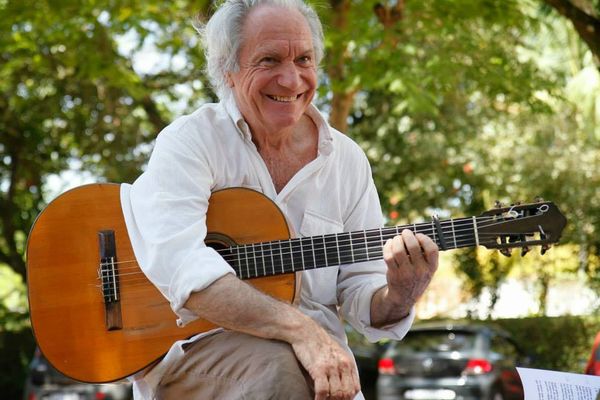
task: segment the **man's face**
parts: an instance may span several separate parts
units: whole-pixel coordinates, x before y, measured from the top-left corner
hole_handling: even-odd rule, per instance
[[[274,6],[259,6],[251,11],[244,24],[242,31],[242,40],[239,55],[240,70],[229,74],[229,78],[239,109],[255,135],[259,132],[266,134],[279,133],[295,126],[312,100],[317,84],[317,76],[311,32],[306,20],[298,11]]]

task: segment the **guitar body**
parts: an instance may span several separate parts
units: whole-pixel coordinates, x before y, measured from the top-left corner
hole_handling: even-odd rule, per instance
[[[121,379],[143,369],[166,353],[173,342],[215,328],[209,321],[198,320],[180,328],[168,302],[141,271],[135,260],[123,217],[120,201],[120,186],[116,184],[92,184],[73,189],[56,198],[38,217],[28,238],[27,257],[28,294],[33,331],[40,349],[53,366],[69,377],[86,382],[107,382]],[[207,245],[213,237],[215,242],[244,244],[290,238],[289,230],[284,216],[273,202],[260,193],[245,189],[226,189],[211,195],[207,219],[208,232]],[[114,233],[116,246],[117,266],[121,275],[119,287],[120,328],[108,330],[106,320],[106,309],[99,276],[100,256],[98,232],[111,229]],[[282,300],[293,302],[296,289],[294,273],[247,280],[260,290]]]

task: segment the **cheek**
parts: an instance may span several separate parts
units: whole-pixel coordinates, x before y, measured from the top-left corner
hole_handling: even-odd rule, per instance
[[[308,85],[314,90],[316,88],[318,79],[317,76],[316,70],[312,69],[312,70],[306,72],[305,76],[305,80]]]

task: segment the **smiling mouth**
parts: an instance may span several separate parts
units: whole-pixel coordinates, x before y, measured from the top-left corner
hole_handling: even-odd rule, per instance
[[[280,96],[272,95],[268,95],[266,96],[275,101],[285,103],[289,103],[294,101],[298,99],[301,95],[293,96]]]

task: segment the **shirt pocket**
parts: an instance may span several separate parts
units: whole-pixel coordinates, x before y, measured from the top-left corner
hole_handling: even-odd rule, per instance
[[[326,305],[333,305],[337,304],[336,288],[339,266],[326,267],[304,271],[302,276],[301,295],[304,299]],[[312,210],[306,210],[298,233],[303,237],[317,236],[335,233],[339,233],[343,231],[343,224],[336,220],[322,215]],[[315,249],[320,249],[319,242],[316,241]]]

